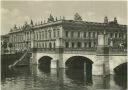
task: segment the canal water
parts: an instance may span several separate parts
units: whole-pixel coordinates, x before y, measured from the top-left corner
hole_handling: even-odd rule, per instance
[[[104,78],[101,76],[93,76],[87,79],[82,70],[78,69],[58,69],[60,70],[54,69],[48,69],[40,68],[37,66],[36,65],[23,67],[15,68],[12,70],[10,70],[6,65],[2,66],[1,81],[1,89],[4,90],[97,90],[102,89],[119,90],[125,90],[127,85],[127,81],[126,76],[117,76],[111,75],[105,78]]]

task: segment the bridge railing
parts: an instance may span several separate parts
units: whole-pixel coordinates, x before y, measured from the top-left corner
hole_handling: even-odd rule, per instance
[[[42,51],[55,51],[55,48],[33,48],[30,50],[34,52],[39,51],[39,52]]]
[[[126,52],[127,50],[127,48],[122,48],[114,47],[110,47],[109,50],[111,52]]]
[[[63,51],[96,51],[96,48],[63,48]],[[58,49],[56,48],[33,48],[30,50],[34,52],[39,51],[39,52],[42,51],[56,51]]]
[[[91,48],[64,48],[64,51],[96,51],[97,50],[96,46],[95,48],[93,47],[89,47]]]

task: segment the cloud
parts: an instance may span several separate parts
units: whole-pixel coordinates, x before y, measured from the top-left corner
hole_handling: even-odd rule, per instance
[[[25,21],[30,21],[30,17],[26,15],[23,14],[25,13],[23,13],[18,9],[9,10],[9,9],[2,8],[1,11],[2,9],[1,14],[2,15],[1,22],[1,27],[2,25],[1,29],[2,27],[1,34],[7,34],[9,32],[10,28],[11,28],[16,24],[19,26],[24,24]]]
[[[87,12],[86,15],[89,16],[94,16],[96,14],[93,12]]]

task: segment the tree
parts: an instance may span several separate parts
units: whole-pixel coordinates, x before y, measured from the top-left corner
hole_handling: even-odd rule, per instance
[[[8,46],[10,47],[8,48],[10,48],[14,47],[13,46],[12,42],[11,44],[10,42]]]
[[[74,16],[74,20],[78,21],[82,21],[82,18],[81,17],[77,12]]]
[[[3,42],[2,48],[3,47],[5,50],[7,47],[7,42]]]

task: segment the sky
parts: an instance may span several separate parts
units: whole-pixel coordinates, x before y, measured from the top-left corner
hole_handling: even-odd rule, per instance
[[[65,16],[66,19],[73,19],[74,15],[76,12],[79,13],[83,20],[87,21],[96,22],[102,22],[104,21],[104,17],[107,16],[109,21],[112,21],[114,17],[117,17],[118,23],[121,24],[127,24],[127,2],[125,1],[2,1],[1,4],[1,34],[7,34],[10,30],[10,29],[14,27],[14,25],[20,26],[25,24],[23,23],[28,22],[29,24],[31,19],[32,19],[34,23],[38,23],[41,21],[47,20],[47,19],[51,13],[54,17],[56,17],[60,18],[60,16]]]

